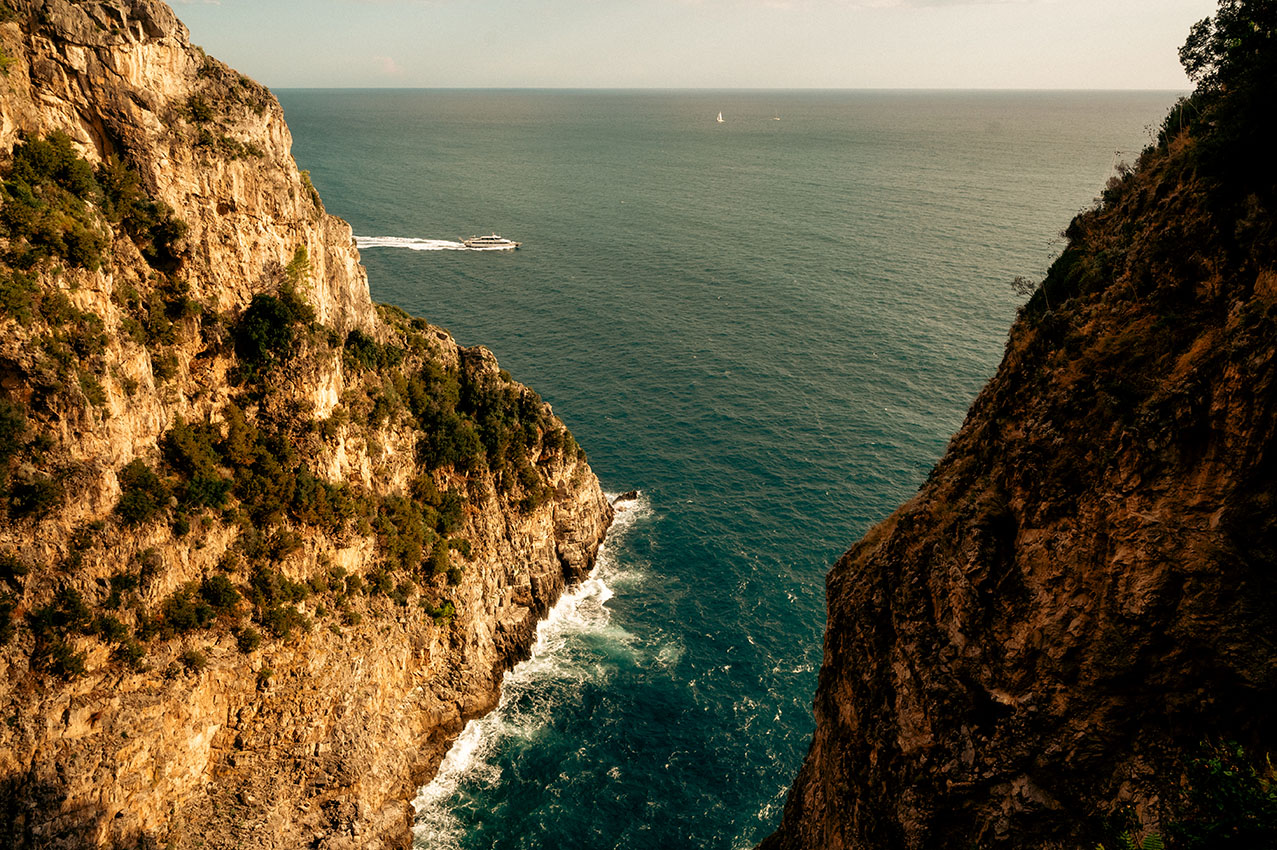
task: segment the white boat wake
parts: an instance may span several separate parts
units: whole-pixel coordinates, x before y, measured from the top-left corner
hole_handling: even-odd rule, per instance
[[[361,250],[372,248],[400,248],[418,251],[469,250],[464,244],[458,241],[401,237],[355,236],[357,247]]]
[[[470,246],[458,241],[386,236],[355,236],[357,247],[361,250],[376,248],[397,248],[418,251],[492,251],[509,250],[510,245]]]

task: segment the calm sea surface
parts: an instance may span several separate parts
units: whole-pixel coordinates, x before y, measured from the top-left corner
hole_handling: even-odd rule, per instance
[[[1095,196],[1119,159],[1132,159],[1174,99],[1174,93],[465,92],[461,91],[279,91],[295,140],[294,152],[333,212],[353,223],[375,297],[449,328],[462,344],[486,344],[514,376],[538,390],[573,430],[608,492],[641,489],[642,497],[614,528],[595,578],[563,601],[542,631],[535,657],[508,677],[500,710],[469,727],[434,781],[419,796],[417,844],[433,848],[748,848],[774,828],[812,732],[810,707],[821,657],[824,575],[836,557],[917,489],[997,363],[1018,301],[1008,284],[1016,274],[1039,278],[1059,246],[1058,232]],[[456,251],[456,239],[495,231],[525,244],[518,252]]]

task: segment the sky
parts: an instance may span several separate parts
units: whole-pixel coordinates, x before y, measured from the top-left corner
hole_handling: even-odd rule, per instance
[[[215,56],[270,87],[800,88],[1189,89],[1176,54],[1192,23],[1214,13],[1216,0],[170,0],[196,42]]]

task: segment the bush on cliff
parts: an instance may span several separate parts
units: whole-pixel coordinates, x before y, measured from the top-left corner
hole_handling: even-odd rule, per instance
[[[254,296],[235,330],[235,351],[241,361],[253,370],[264,370],[291,355],[295,347],[297,335],[295,326],[299,318],[279,298],[265,294],[259,294]]]
[[[118,475],[122,493],[115,511],[123,523],[130,526],[137,526],[151,521],[159,517],[167,508],[170,495],[168,487],[142,459],[135,459],[123,468]]]
[[[1277,167],[1272,151],[1277,129],[1277,17],[1277,5],[1269,0],[1221,0],[1216,16],[1195,23],[1179,55],[1187,74],[1198,88],[1167,120],[1181,125],[1197,140],[1200,148],[1198,162],[1206,174],[1232,187],[1260,187],[1271,196]],[[1163,140],[1169,135],[1170,126],[1163,131]]]
[[[1204,747],[1201,755],[1187,765],[1187,790],[1180,817],[1167,827],[1168,846],[1174,850],[1246,850],[1277,847],[1277,771],[1268,757],[1258,762],[1249,756],[1241,745],[1234,742],[1222,742]]]
[[[137,173],[113,156],[95,169],[75,152],[68,134],[56,130],[43,139],[29,137],[14,147],[12,163],[0,191],[4,203],[0,213],[0,232],[10,239],[8,259],[15,267],[28,268],[45,259],[61,259],[76,267],[94,270],[102,264],[110,241],[102,221],[121,228],[133,241],[151,266],[168,274],[180,267],[180,244],[188,228],[167,205],[152,199],[145,190]]]
[[[97,168],[96,178],[101,190],[103,211],[110,223],[121,226],[139,249],[149,265],[166,273],[175,272],[181,263],[181,242],[187,233],[187,225],[175,216],[174,211],[164,203],[151,198],[144,188],[138,174],[115,157],[110,157]]]
[[[72,265],[92,270],[101,264],[106,241],[90,203],[101,194],[91,166],[76,154],[66,133],[54,132],[45,139],[29,138],[15,145],[9,172],[0,189],[3,205],[0,209],[0,232],[10,240],[8,261],[20,268],[29,268],[40,261],[54,258],[66,260]]]

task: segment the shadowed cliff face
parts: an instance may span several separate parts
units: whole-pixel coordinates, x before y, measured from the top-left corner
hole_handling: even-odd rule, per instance
[[[1255,755],[1273,751],[1277,736],[1268,718],[1277,692],[1277,519],[1277,358],[1277,271],[1274,267],[1274,189],[1271,164],[1230,140],[1256,137],[1253,126],[1226,125],[1240,113],[1219,107],[1241,89],[1235,85],[1213,101],[1202,94],[1171,116],[1161,142],[1111,181],[1096,209],[1079,216],[1067,231],[1068,246],[1010,332],[1005,359],[920,493],[848,551],[828,576],[828,623],[815,709],[817,730],[778,831],[763,848],[1095,847],[1104,817],[1132,813],[1138,831],[1159,830],[1186,813],[1181,777],[1205,740],[1237,740]],[[1271,122],[1271,75],[1261,110],[1247,120]],[[1204,116],[1181,133],[1185,114]]]
[[[506,374],[487,350],[460,348],[446,331],[371,300],[348,225],[330,215],[292,159],[282,111],[268,91],[194,48],[168,6],[152,0],[11,0],[0,8],[0,590],[0,845],[7,847],[395,847],[409,844],[410,801],[466,721],[496,704],[501,673],[528,653],[537,623],[566,586],[588,574],[612,514],[582,452],[546,403]]]

